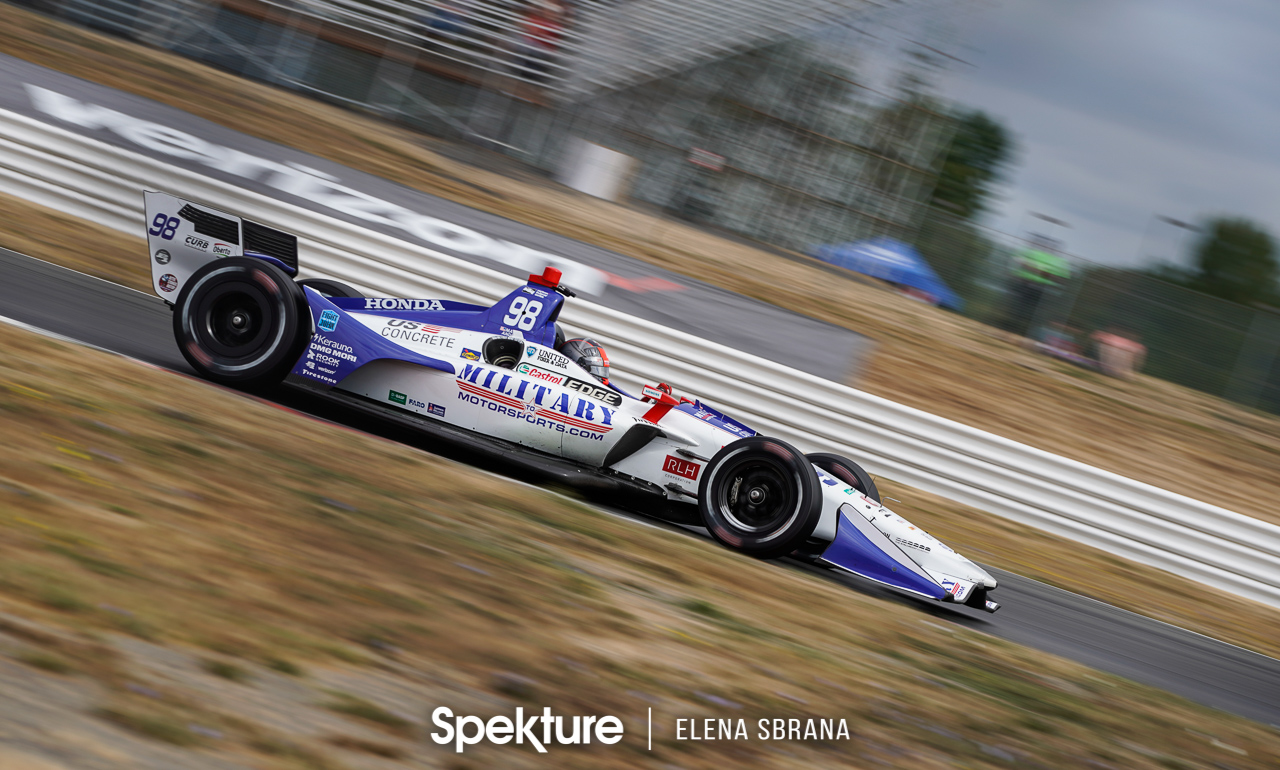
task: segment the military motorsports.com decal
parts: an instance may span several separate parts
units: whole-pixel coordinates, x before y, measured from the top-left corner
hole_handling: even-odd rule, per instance
[[[614,410],[583,398],[573,396],[519,375],[466,364],[462,373],[457,379],[459,400],[547,429],[598,440],[613,429]]]

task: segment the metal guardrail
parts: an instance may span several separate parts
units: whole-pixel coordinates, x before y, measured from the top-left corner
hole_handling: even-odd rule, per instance
[[[562,320],[573,331],[586,331],[606,345],[622,381],[663,381],[723,408],[756,427],[806,448],[820,448],[850,455],[870,471],[940,495],[1261,602],[1280,607],[1280,527],[1018,443],[579,299],[569,305]],[[435,251],[334,219],[21,116],[0,110],[0,178],[7,193],[138,236],[143,232],[142,189],[166,189],[298,234],[304,271],[341,278],[375,293],[492,302],[509,292],[510,277]]]

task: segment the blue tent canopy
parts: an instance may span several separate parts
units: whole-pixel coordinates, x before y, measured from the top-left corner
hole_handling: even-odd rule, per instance
[[[832,244],[813,247],[810,251],[811,256],[831,264],[896,284],[913,288],[933,298],[935,303],[959,312],[964,303],[937,275],[918,252],[911,245],[889,238],[876,238],[870,240],[840,244]]]

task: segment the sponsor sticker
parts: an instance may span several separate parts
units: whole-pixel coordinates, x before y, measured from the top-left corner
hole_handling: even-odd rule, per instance
[[[212,252],[217,255],[222,256],[232,256],[232,250],[229,245],[221,243],[215,243],[212,247]]]
[[[571,378],[565,378],[564,386],[582,394],[616,407],[622,403],[622,397],[616,391],[594,384]]]
[[[358,361],[358,357],[354,353],[352,347],[348,345],[336,342],[321,335],[317,334],[313,337],[310,349],[323,352],[354,363]]]
[[[481,357],[480,353],[471,349],[464,348],[459,356],[470,361],[478,361]]]
[[[313,346],[307,350],[307,359],[317,361],[322,364],[334,367],[340,366],[341,362],[336,358],[326,354],[328,351],[321,352]]]
[[[568,378],[560,374],[536,367],[526,362],[518,365],[517,371],[538,380],[555,384],[563,384]]]
[[[567,357],[553,351],[543,348],[538,348],[534,346],[529,346],[527,350],[527,354],[530,358],[536,356],[537,362],[559,368],[567,368],[570,362]]]
[[[971,585],[958,581],[942,580],[941,584],[953,598],[956,602],[962,602],[966,600]]]
[[[338,381],[332,377],[321,374],[315,371],[306,369],[304,368],[301,373],[327,383],[334,386]]]
[[[700,466],[690,461],[670,455],[667,455],[664,462],[663,470],[665,472],[681,476],[690,480],[696,480],[700,470]]]
[[[166,265],[171,261],[171,255],[166,249],[160,249],[155,253],[154,257],[157,264]]]
[[[533,425],[566,434],[599,441],[614,428],[615,410],[569,394],[514,373],[466,364],[457,378],[459,400],[513,418],[523,420]]]
[[[210,244],[209,242],[194,235],[188,235],[185,240],[186,245],[192,248],[202,251],[208,251]]]
[[[178,285],[178,278],[173,274],[164,274],[159,280],[158,285],[161,290],[167,292],[171,292],[177,289]]]
[[[438,300],[407,299],[395,298],[365,298],[365,309],[372,310],[400,310],[423,311],[433,311],[444,310],[442,303]]]
[[[536,349],[534,346],[528,346],[526,350],[526,357],[530,357],[534,356]]]
[[[446,413],[446,407],[432,403],[428,403],[427,410],[430,414],[440,417],[444,417]]]
[[[332,310],[324,310],[317,325],[322,331],[331,332],[335,330],[339,320],[339,314]]]
[[[429,324],[397,318],[377,319],[383,323],[379,331],[381,335],[402,345],[434,348],[453,349],[457,338],[449,334],[455,330]],[[371,328],[379,328],[375,324]]]
[[[389,401],[402,405],[407,405],[407,395],[390,389],[388,399]]]

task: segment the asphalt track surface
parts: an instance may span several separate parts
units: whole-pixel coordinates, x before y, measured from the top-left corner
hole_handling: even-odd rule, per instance
[[[289,203],[457,257],[524,280],[531,268],[450,247],[450,240],[425,241],[413,231],[387,223],[397,217],[384,213],[391,208],[404,209],[519,248],[531,249],[613,274],[614,280],[588,300],[843,384],[857,373],[872,350],[872,340],[856,332],[658,268],[648,263],[400,185],[285,146],[259,139],[163,104],[0,54],[0,108]],[[70,105],[57,115],[39,108],[30,85],[56,92]],[[285,165],[294,170],[282,174],[245,158]],[[240,161],[208,161],[209,156],[234,150]],[[547,262],[532,258],[533,272],[539,272]],[[299,260],[305,271],[307,258],[304,242]],[[230,212],[253,219],[254,211]],[[181,197],[183,190],[165,190]]]
[[[790,568],[818,571],[853,590],[917,608],[923,618],[954,623],[1061,656],[1177,694],[1197,702],[1280,728],[1280,661],[1000,570],[989,568],[1001,583],[994,596],[1004,607],[995,615],[914,598],[851,576],[793,563]],[[171,312],[160,299],[64,268],[0,249],[0,314],[12,320],[183,373],[193,374],[173,342]],[[413,445],[415,438],[402,428],[348,412],[299,391],[283,391],[277,399],[285,406]],[[448,451],[447,455],[501,473],[504,469]],[[609,513],[638,520],[642,517],[610,507]]]

